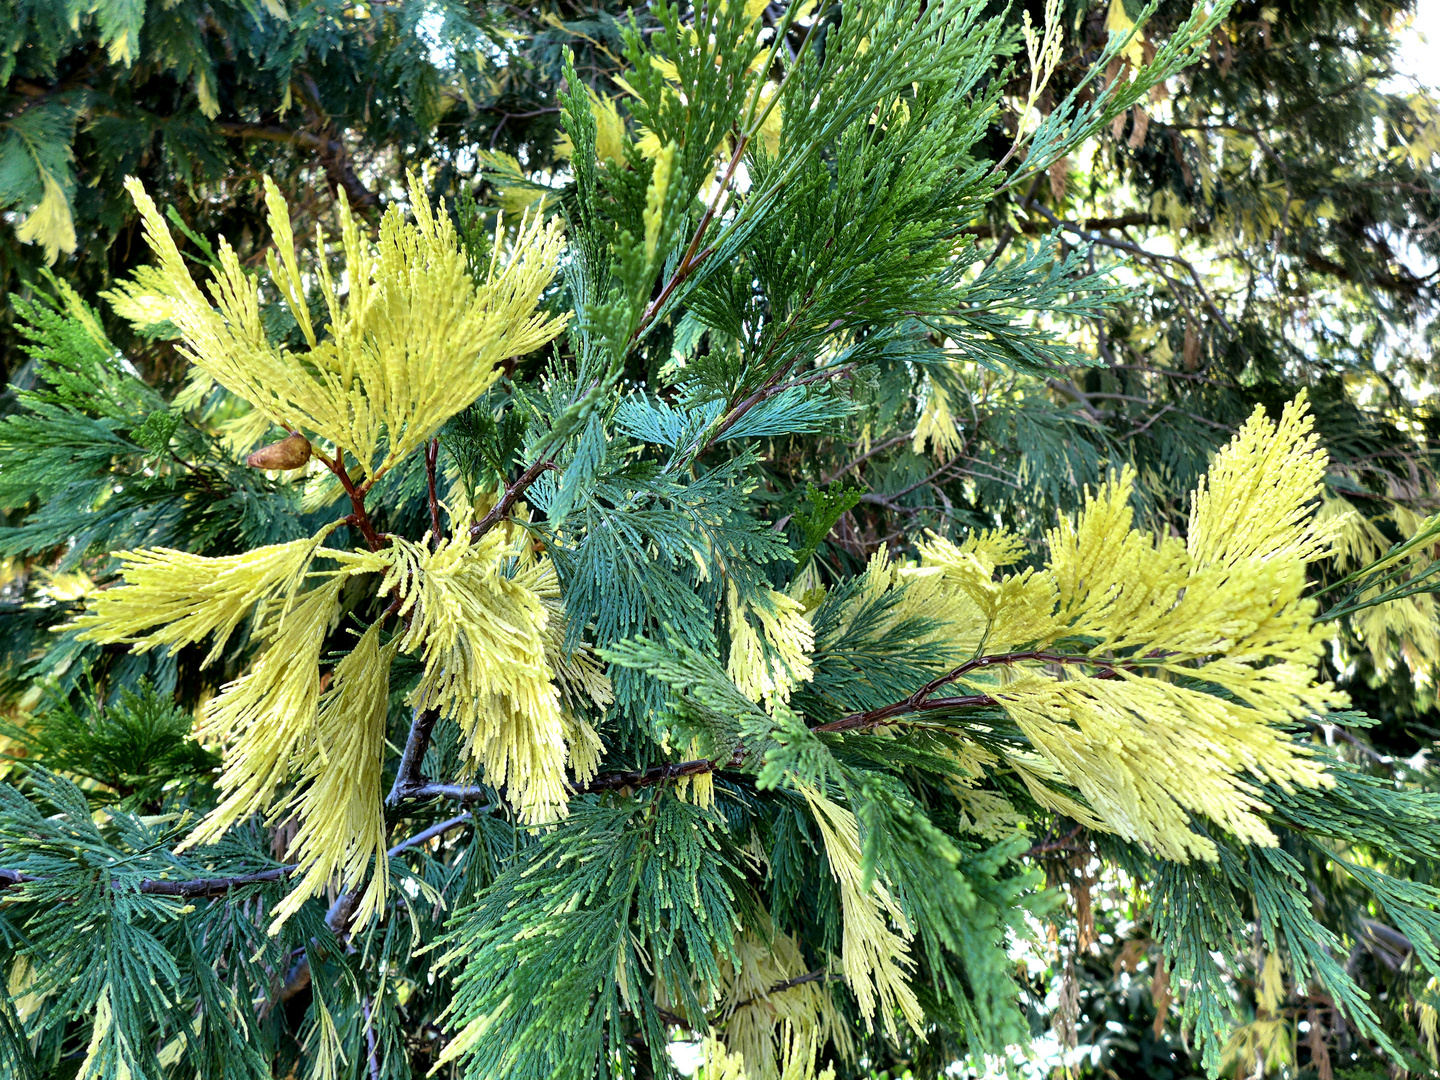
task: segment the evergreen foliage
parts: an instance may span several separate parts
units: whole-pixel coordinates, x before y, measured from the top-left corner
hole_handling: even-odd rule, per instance
[[[583,78],[575,56],[548,39],[562,144],[528,161],[477,151],[500,212],[492,216],[447,165],[396,188],[382,215],[341,198],[330,221],[267,178],[247,181],[264,229],[227,242],[204,215],[163,212],[141,178],[126,182],[153,258],[112,284],[102,313],[59,277],[15,304],[34,375],[0,425],[0,545],[15,571],[3,633],[11,774],[0,790],[0,1062],[11,1076],[636,1077],[673,1075],[672,1043],[693,1043],[706,1076],[771,1080],[943,1072],[1029,1042],[1043,989],[1017,973],[1016,958],[1070,890],[1080,963],[1093,939],[1095,867],[1137,883],[1149,942],[1116,960],[1130,974],[1150,956],[1157,1041],[1173,996],[1205,1069],[1295,1061],[1286,1000],[1308,994],[1311,1065],[1324,1075],[1335,1029],[1407,1070],[1434,1061],[1440,950],[1436,795],[1342,753],[1374,723],[1336,684],[1335,657],[1360,649],[1420,678],[1434,666],[1435,523],[1417,490],[1357,489],[1353,464],[1375,445],[1415,447],[1399,423],[1347,449],[1330,435],[1358,411],[1310,371],[1242,386],[1255,356],[1237,358],[1211,402],[1209,377],[1147,385],[1149,441],[1097,408],[1117,367],[1072,332],[1160,304],[1054,234],[981,248],[976,224],[992,214],[1047,213],[1034,194],[1080,148],[1139,125],[1162,86],[1204,86],[1195,64],[1239,16],[1223,4],[1137,31],[1117,0],[1102,45],[1075,70],[1059,4],[1017,27],[971,0],[784,7],[734,1],[689,10],[657,2],[642,22],[597,17],[589,46],[614,61],[609,90]],[[190,7],[107,3],[25,15],[25,63],[55,68],[78,35],[193,85],[201,115],[221,115],[205,53],[137,49]],[[332,33],[435,13],[457,56],[479,30],[442,4],[349,14],[236,4],[224,32],[284,36],[255,79]],[[54,148],[30,159],[28,236],[63,250],[74,176]],[[1346,950],[1390,933],[1406,944],[1382,1002]],[[1055,1013],[1067,1043],[1079,1018],[1073,960]],[[354,65],[406,64],[408,51],[367,40]],[[1240,1016],[1232,989],[1253,963],[1255,1014]],[[102,150],[115,181],[131,166]]]

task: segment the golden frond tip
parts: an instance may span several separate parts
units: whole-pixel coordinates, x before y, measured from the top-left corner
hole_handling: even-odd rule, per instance
[[[145,238],[159,261],[111,294],[120,314],[148,323],[163,315],[180,328],[183,355],[208,377],[250,403],[267,420],[293,432],[308,432],[353,456],[369,481],[424,444],[447,420],[468,406],[499,377],[501,361],[542,347],[562,331],[569,316],[552,317],[538,310],[539,298],[554,278],[565,242],[558,219],[547,223],[538,215],[523,220],[507,258],[500,258],[503,234],[497,231],[496,254],[481,281],[473,276],[449,215],[433,205],[412,173],[409,217],[395,203],[385,212],[375,242],[365,240],[343,201],[339,210],[349,292],[341,296],[327,266],[324,236],[317,232],[315,257],[303,261],[297,250],[289,212],[277,187],[266,179],[266,201],[274,248],[266,257],[269,274],[300,329],[307,348],[298,354],[268,341],[260,316],[259,285],[222,237],[218,247],[219,269],[204,294],[194,281],[157,207],[134,177],[126,182],[144,223]],[[328,308],[330,336],[319,342],[311,316],[312,294]]]
[[[1306,596],[1306,562],[1327,555],[1345,520],[1334,512],[1316,521],[1327,458],[1317,444],[1302,394],[1271,422],[1260,409],[1218,454],[1195,492],[1188,541],[1137,529],[1131,507],[1135,473],[1124,468],[1046,535],[1050,554],[1044,568],[1001,573],[1021,552],[1011,537],[983,533],[958,546],[934,535],[920,545],[921,567],[893,566],[891,576],[905,578],[928,614],[944,619],[954,644],[965,656],[1012,654],[1014,660],[965,676],[962,682],[997,699],[1034,750],[1006,755],[1036,802],[1096,829],[1120,834],[1173,861],[1217,858],[1215,844],[1189,826],[1192,816],[1206,817],[1251,844],[1274,845],[1254,783],[1314,787],[1333,782],[1288,726],[1344,704],[1345,696],[1316,675],[1329,630],[1315,623],[1316,602]]]

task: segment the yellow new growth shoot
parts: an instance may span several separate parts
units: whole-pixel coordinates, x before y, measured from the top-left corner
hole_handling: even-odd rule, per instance
[[[917,454],[923,453],[928,444],[933,455],[938,459],[948,459],[958,453],[963,446],[963,440],[955,419],[950,410],[949,400],[943,387],[931,380],[926,401],[913,433],[912,450]]]
[[[408,627],[400,637],[399,650],[423,655],[425,673],[407,701],[416,708],[435,709],[461,726],[470,755],[482,765],[487,783],[506,787],[526,822],[545,823],[563,813],[569,791],[564,768],[571,762],[582,781],[593,775],[599,763],[599,739],[589,727],[564,710],[549,658],[559,650],[549,622],[559,598],[550,565],[535,566],[523,531],[512,542],[502,530],[492,530],[472,544],[468,518],[457,522],[453,537],[433,549],[398,538],[376,553],[336,553],[351,573],[381,572],[380,594],[398,593]],[[575,656],[562,667],[577,689],[599,703],[609,703],[610,688],[588,657]],[[502,572],[503,563],[519,559],[523,569],[512,578]],[[527,583],[552,594],[550,606]]]
[[[268,420],[288,430],[309,432],[354,456],[368,482],[427,441],[445,421],[468,406],[498,377],[501,360],[544,346],[566,323],[535,311],[540,295],[554,277],[564,240],[557,221],[523,220],[511,256],[502,266],[500,231],[485,281],[474,282],[449,215],[434,208],[413,173],[409,187],[412,221],[394,203],[382,218],[377,242],[366,242],[343,200],[338,205],[349,292],[341,299],[324,258],[325,237],[317,232],[313,282],[323,296],[329,315],[329,336],[318,341],[308,308],[306,280],[295,246],[288,210],[274,183],[266,178],[266,202],[276,251],[267,256],[271,277],[305,337],[309,350],[299,355],[268,342],[260,317],[259,286],[224,239],[219,246],[220,271],[205,295],[194,281],[157,207],[134,177],[126,183],[145,224],[145,237],[160,263],[118,294],[125,314],[164,312],[183,334],[182,353],[202,372],[250,403]]]
[[[627,164],[624,153],[626,130],[624,119],[619,115],[616,98],[597,93],[588,83],[583,88],[587,95],[596,125],[595,148],[597,160],[602,163],[608,162],[622,169]],[[571,158],[574,154],[574,146],[568,132],[562,132],[555,142],[554,153],[556,157]]]
[[[1435,594],[1421,592],[1365,607],[1350,616],[1357,637],[1366,645],[1377,673],[1387,674],[1394,669],[1397,659],[1402,659],[1418,684],[1430,684],[1440,666],[1440,610]],[[1334,553],[1337,569],[1343,572],[1366,567],[1379,568],[1400,560],[1383,559],[1392,543],[1373,520],[1357,512],[1344,498],[1327,498],[1319,517],[1331,523],[1335,532]],[[1386,516],[1395,523],[1402,537],[1412,539],[1434,524],[1432,519],[1424,519],[1398,504]],[[1419,570],[1432,549],[1420,548],[1400,557]],[[1380,587],[1374,587],[1363,592],[1360,599],[1369,601],[1382,593]]]
[[[822,834],[831,871],[840,888],[843,920],[842,968],[868,1029],[872,1032],[877,1008],[886,1034],[893,1039],[897,1036],[894,1014],[897,1008],[917,1035],[923,1033],[924,1013],[908,982],[908,972],[915,966],[907,945],[911,934],[906,918],[882,882],[876,879],[867,891],[864,887],[858,826],[854,815],[816,790],[801,785],[800,789]]]
[[[736,939],[734,960],[721,958],[721,1014],[719,1039],[727,1053],[744,1061],[745,1080],[781,1080],[793,1072],[799,1080],[814,1078],[817,1050],[831,1039],[843,1055],[851,1052],[848,1026],[835,1009],[834,998],[823,978],[789,984],[807,974],[807,966],[795,940],[786,934],[775,933],[763,911],[754,929]]]
[[[435,708],[459,723],[471,754],[493,786],[507,787],[525,822],[549,822],[563,813],[570,789],[566,768],[582,783],[598,771],[602,746],[594,730],[576,714],[582,702],[608,707],[613,693],[600,665],[587,647],[566,649],[563,605],[553,563],[535,556],[523,530],[496,529],[472,543],[468,517],[456,522],[455,537],[433,548],[396,538],[378,552],[348,552],[319,548],[332,526],[308,540],[268,547],[239,556],[208,558],[163,550],[122,555],[126,585],[97,594],[90,612],[77,621],[84,640],[133,643],[138,649],[195,644],[213,633],[212,659],[253,608],[255,635],[269,646],[248,672],[224,687],[197,722],[196,737],[225,747],[221,802],[181,846],[213,842],[234,824],[260,811],[275,819],[293,811],[300,823],[294,851],[305,874],[277,911],[272,931],[334,880],[349,891],[362,884],[373,857],[377,870],[355,913],[361,920],[379,911],[387,891],[380,781],[391,661],[400,650],[423,656],[425,673],[408,701],[417,708]],[[340,614],[339,594],[348,577],[380,573],[380,595],[398,592],[409,627],[382,646],[378,621],[334,670],[334,682],[321,697],[321,652]],[[297,794],[277,805],[279,787],[298,772]],[[316,573],[311,564],[319,556],[341,567]]]
[[[731,644],[727,673],[743,694],[758,702],[763,700],[772,710],[775,704],[788,702],[793,687],[812,678],[812,670],[809,655],[814,646],[813,628],[805,617],[803,604],[781,593],[768,589],[760,604],[743,603],[735,584],[728,586],[727,605],[730,617]],[[763,637],[756,633],[749,620],[751,614],[760,621]]]
[[[373,857],[376,870],[354,910],[353,919],[362,926],[383,908],[388,884],[388,865],[382,805],[381,778],[389,688],[389,669],[399,644],[398,639],[381,646],[379,621],[363,634],[354,649],[337,664],[331,686],[321,698],[312,740],[302,772],[306,787],[293,802],[300,824],[290,850],[307,872],[277,909],[271,929],[276,929],[311,897],[321,894],[334,879],[347,891],[356,890],[365,879]]]
[[[315,727],[320,694],[319,661],[324,642],[339,614],[338,596],[344,578],[335,577],[302,596],[286,616],[268,628],[269,647],[250,672],[224,687],[220,695],[209,702],[195,730],[197,740],[217,743],[227,747],[219,785],[225,797],[185,841],[181,848],[216,841],[231,825],[272,806],[277,787],[288,775]]]
[[[669,187],[677,148],[676,144],[670,143],[663,146],[655,156],[653,172],[646,193],[646,205],[643,215],[645,252],[648,263],[655,260]]]
[[[1021,654],[1018,661],[962,681],[996,698],[1039,754],[1010,754],[1009,761],[1040,804],[1140,843],[1168,859],[1216,858],[1214,843],[1189,828],[1190,814],[1204,815],[1250,843],[1273,845],[1276,840],[1259,814],[1267,809],[1249,781],[1309,786],[1329,784],[1326,773],[1282,727],[1344,702],[1343,695],[1314,677],[1327,632],[1314,624],[1315,602],[1304,597],[1306,564],[1330,551],[1332,528],[1314,519],[1325,466],[1301,398],[1287,407],[1277,425],[1258,411],[1213,462],[1195,494],[1188,542],[1135,530],[1129,506],[1134,476],[1129,470],[1088,498],[1081,512],[1048,534],[1050,557],[1044,570],[993,577],[994,567],[1010,556],[1003,539],[989,537],[958,547],[936,537],[922,546],[924,567],[939,569],[955,639],[973,655]],[[1046,651],[1072,658],[1058,665],[1027,655]],[[1058,782],[1078,791],[1088,806],[1052,786]]]
[[[1064,42],[1064,33],[1059,0],[1046,0],[1043,12],[1044,28],[1037,34],[1028,10],[1022,13],[1022,35],[1026,49],[1030,74],[1030,84],[1024,104],[1016,111],[1015,132],[1011,145],[997,167],[997,171],[1028,142],[1033,132],[1027,130],[1032,115],[1062,57]]]
[[[222,654],[229,637],[258,603],[283,596],[287,607],[302,582],[318,548],[334,525],[309,539],[264,547],[235,556],[205,557],[165,548],[117,553],[126,587],[104,590],[93,597],[88,611],[73,624],[82,629],[81,640],[133,644],[137,653],[161,646],[195,645],[214,633],[215,642],[202,664],[209,664]]]

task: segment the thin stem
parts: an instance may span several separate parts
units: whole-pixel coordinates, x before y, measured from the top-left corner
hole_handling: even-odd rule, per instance
[[[441,543],[444,537],[440,516],[440,507],[437,491],[437,467],[439,443],[438,438],[432,438],[426,448],[425,459],[428,498],[432,529],[432,543],[437,546]]]
[[[1044,842],[1033,846],[1022,853],[1022,857],[1037,857],[1055,851],[1072,851],[1079,850],[1073,843],[1082,831],[1084,826],[1076,825],[1067,835],[1054,841]]]
[[[416,709],[412,715],[412,723],[392,788],[386,799],[386,804],[393,807],[409,796],[409,791],[425,783],[419,769],[428,748],[434,727],[439,718],[439,711]]]
[[[494,807],[482,807],[431,826],[391,847],[387,853],[387,857],[394,857],[472,819],[475,814],[488,812]],[[349,892],[341,894],[327,912],[326,924],[343,942],[348,938],[351,920],[358,902],[359,892]],[[307,987],[311,980],[308,958],[304,958],[291,970],[277,998],[280,1003],[288,1001]]]
[[[745,752],[737,749],[727,762],[703,759],[654,766],[647,769],[602,775],[585,784],[578,785],[571,790],[574,795],[592,794],[609,791],[640,788],[692,776],[708,774],[722,768],[737,767],[744,762]],[[491,793],[489,789],[476,785],[451,784],[434,782],[421,782],[405,788],[399,796],[403,800],[448,799],[462,802],[470,802],[488,798]]]
[[[481,807],[472,812],[466,811],[449,819],[436,823],[396,844],[388,850],[387,855],[394,858],[405,851],[423,844],[473,820],[474,815],[489,812],[490,807]]]
[[[814,732],[837,733],[864,730],[893,723],[905,715],[932,710],[998,706],[997,698],[982,694],[933,699],[933,693],[973,672],[997,666],[1026,662],[1084,665],[1103,669],[1097,678],[1112,678],[1138,664],[1136,660],[1116,661],[1101,658],[1037,651],[1026,651],[973,658],[929,682],[904,699],[881,708],[853,714],[809,729]],[[647,769],[602,775],[572,790],[574,795],[638,788],[743,766],[748,753],[744,747],[738,747],[728,760],[700,759],[654,766]],[[474,785],[425,782],[414,769],[410,783],[401,784],[402,777],[412,774],[401,771],[386,803],[393,805],[404,800],[449,799],[469,803],[490,797],[490,789]],[[423,714],[417,714],[404,754],[408,755],[419,736],[427,745],[433,722],[417,731]],[[407,761],[402,755],[402,770]]]
[[[1084,229],[1076,223],[1061,219],[1047,207],[1031,198],[1027,198],[1021,204],[1024,209],[1033,210],[1048,220],[1052,226],[1066,230],[1092,243],[1096,243],[1133,254],[1153,262],[1168,262],[1181,266],[1191,278],[1194,288],[1213,317],[1229,337],[1234,337],[1234,330],[1207,290],[1199,272],[1189,261],[1179,256],[1157,253],[1129,241],[1116,239],[1095,231]],[[1170,283],[1178,298],[1181,291],[1178,283],[1157,266],[1155,270]]]
[[[645,770],[603,775],[576,789],[577,794],[643,787],[672,780],[711,773],[721,766],[715,761],[708,759],[699,759],[690,761],[656,766]],[[744,759],[744,752],[737,750],[729,761],[732,766],[742,763]]]
[[[721,207],[722,196],[726,194],[750,140],[750,135],[746,134],[737,139],[736,146],[720,184],[706,209],[686,250],[669,279],[662,288],[660,295],[646,306],[627,343],[627,348],[635,343],[688,276],[715,251],[713,246],[701,251],[700,246],[705,232]]]
[[[283,879],[297,870],[294,864],[248,874],[174,881],[151,879],[144,879],[135,886],[135,890],[143,894],[195,899],[219,897],[228,894],[232,889],[249,885],[272,883]],[[0,889],[45,879],[8,869],[0,869]]]
[[[697,457],[706,452],[751,409],[772,397],[795,387],[812,383],[831,376],[838,377],[852,373],[859,365],[849,363],[827,368],[784,382],[770,382],[741,401],[720,420],[705,443],[696,453]],[[786,364],[774,378],[782,377],[790,368]]]
[[[372,551],[379,550],[383,545],[383,541],[371,522],[365,504],[364,493],[353,483],[343,464],[343,451],[338,448],[333,459],[317,447],[312,447],[312,453],[322,461],[338,478],[351,502],[353,514],[347,520],[355,525]]]
[[[491,510],[477,523],[471,527],[471,539],[478,539],[505,518],[514,504],[524,493],[545,471],[559,470],[552,460],[543,457],[528,467],[514,483],[508,484],[501,498]]]
[[[828,970],[823,968],[814,970],[799,976],[776,983],[770,986],[759,996],[743,999],[727,1010],[727,1015],[732,1015],[740,1009],[753,1004],[761,999],[809,983],[839,977],[831,974]]]
[[[927,683],[905,699],[873,710],[851,714],[838,720],[810,729],[819,732],[839,732],[861,730],[883,725],[905,714],[931,709],[990,706],[999,703],[987,694],[931,700],[931,695],[944,686],[952,683],[975,671],[1023,662],[1037,662],[1097,666],[1112,671],[1134,662],[1122,663],[1100,658],[1036,651],[1026,651],[973,658]]]
[[[489,797],[491,793],[488,789],[475,785],[422,781],[406,787],[397,792],[392,790],[391,796],[387,798],[387,804],[396,805],[404,801],[420,801],[434,799],[451,799],[462,803],[478,801]]]
[[[897,444],[910,441],[913,437],[908,432],[875,444],[867,451],[857,458],[844,465],[829,477],[822,480],[822,484],[827,486],[849,471],[857,467],[875,455]]]

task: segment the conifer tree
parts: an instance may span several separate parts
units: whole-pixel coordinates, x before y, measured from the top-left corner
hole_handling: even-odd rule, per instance
[[[1087,77],[1038,113],[1062,41],[1058,4],[1016,36],[972,0],[783,9],[736,1],[687,10],[656,4],[654,27],[626,29],[616,97],[595,92],[566,58],[560,100],[570,173],[544,191],[502,157],[487,158],[493,186],[522,193],[496,217],[417,172],[374,224],[339,201],[333,225],[300,236],[279,186],[262,181],[267,241],[258,260],[167,217],[138,179],[128,183],[152,259],[100,298],[139,338],[173,342],[187,377],[163,392],[140,375],[88,301],[57,279],[45,300],[18,301],[39,379],[0,429],[0,504],[21,510],[0,543],[29,562],[2,639],[32,715],[6,731],[19,766],[0,792],[1,1061],[12,1076],[631,1077],[672,1075],[671,1044],[692,1043],[708,1077],[796,1080],[909,1068],[919,1077],[1028,1041],[1027,994],[1009,950],[1054,908],[1034,860],[1076,843],[1146,886],[1161,958],[1207,1066],[1221,1066],[1234,1019],[1231,959],[1261,941],[1271,1012],[1276,979],[1315,984],[1346,1022],[1395,1061],[1413,1064],[1366,998],[1306,892],[1310,858],[1351,879],[1408,937],[1418,1030],[1433,1032],[1440,893],[1404,865],[1436,857],[1437,800],[1376,781],[1333,751],[1334,734],[1366,723],[1321,669],[1339,620],[1429,592],[1439,525],[1420,521],[1387,551],[1357,543],[1354,518],[1322,509],[1328,465],[1305,396],[1253,413],[1206,462],[1177,531],[1117,455],[1069,507],[984,502],[922,456],[962,437],[949,387],[1084,363],[1055,320],[1100,316],[1121,292],[1050,239],[1001,260],[979,252],[964,226],[1121,117],[1204,50],[1226,10],[1196,10],[1148,58],[1121,65],[1134,33],[1113,33]],[[837,523],[861,506],[889,515],[865,562],[834,542]],[[901,443],[911,448],[880,493],[849,483],[859,463]],[[1017,103],[994,65],[1019,49],[1031,78]],[[985,140],[1003,103],[1019,108],[1011,142],[992,153]],[[921,488],[962,511],[922,516],[903,500]],[[1316,589],[1311,567],[1340,550],[1354,563]]]
[[[566,44],[587,71],[620,48],[619,23],[609,9],[576,21],[577,36],[551,24],[561,6],[499,8],[479,0],[399,0],[357,4],[310,0],[3,0],[0,11],[0,201],[10,226],[0,232],[0,359],[8,382],[23,361],[8,293],[28,291],[46,265],[89,296],[108,288],[145,260],[139,221],[122,183],[129,174],[140,178],[167,213],[175,212],[199,236],[226,235],[245,259],[266,246],[264,199],[256,198],[258,176],[269,175],[284,191],[298,222],[306,223],[327,214],[332,197],[343,198],[372,224],[392,194],[402,194],[406,166],[435,158],[443,175],[477,147],[543,164],[556,141],[559,111],[552,97]],[[169,356],[109,319],[106,326],[136,358],[162,364]]]

